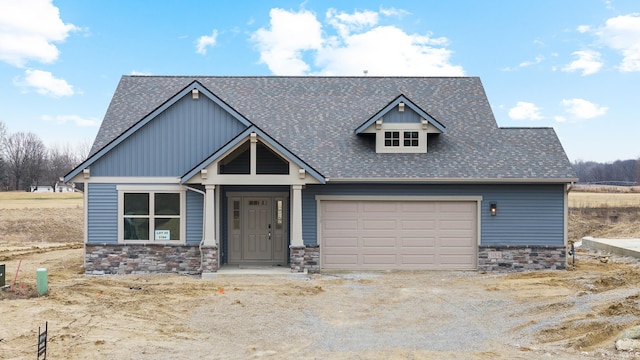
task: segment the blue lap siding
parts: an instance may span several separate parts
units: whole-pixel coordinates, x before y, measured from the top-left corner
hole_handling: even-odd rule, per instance
[[[88,200],[87,218],[88,224],[87,233],[88,243],[97,244],[117,244],[118,218],[118,199],[117,184],[107,184],[89,183],[87,192]],[[186,191],[186,210],[184,226],[186,226],[186,243],[191,245],[200,243],[203,235],[203,195],[192,191]]]
[[[538,185],[433,185],[385,185],[363,184],[331,184],[327,185],[308,185],[303,192],[303,240],[306,245],[317,245],[317,210],[316,195],[348,195],[425,196],[482,196],[480,215],[481,227],[481,245],[522,246],[532,245],[541,246],[562,246],[564,242],[564,184]],[[489,203],[497,203],[497,216],[490,216]]]

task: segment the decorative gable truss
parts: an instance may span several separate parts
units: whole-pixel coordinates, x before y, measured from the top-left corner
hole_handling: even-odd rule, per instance
[[[325,183],[324,177],[257,127],[252,125],[223,147],[210,156],[181,178],[181,183],[196,183],[206,185],[254,185],[258,184],[267,185],[302,185],[312,183]]]
[[[427,153],[427,134],[440,134],[445,131],[445,127],[440,123],[402,94],[400,95],[376,114],[355,130],[355,134],[375,134],[376,140],[376,153]]]

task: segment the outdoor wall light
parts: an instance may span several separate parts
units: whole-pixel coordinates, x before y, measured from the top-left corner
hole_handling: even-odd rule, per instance
[[[405,104],[402,102],[400,102],[399,105],[399,112],[404,112],[404,110]]]
[[[199,98],[199,93],[198,89],[193,89],[192,92],[192,97],[195,101],[196,100]]]
[[[491,203],[490,206],[490,212],[491,216],[496,216],[497,214],[497,204],[495,203]]]

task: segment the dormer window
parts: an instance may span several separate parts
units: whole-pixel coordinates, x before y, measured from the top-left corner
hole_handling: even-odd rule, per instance
[[[411,147],[415,148],[420,146],[419,143],[419,131],[384,131],[384,147],[405,147],[409,148]]]
[[[400,138],[399,131],[385,131],[385,146],[388,147],[396,147],[400,146]]]
[[[440,134],[445,131],[445,127],[423,110],[403,95],[400,95],[387,105],[375,115],[360,126],[355,130],[356,134],[375,134],[376,140],[376,153],[427,153],[427,134]]]
[[[418,131],[405,131],[404,134],[404,146],[407,147],[418,147],[419,145],[418,135]]]

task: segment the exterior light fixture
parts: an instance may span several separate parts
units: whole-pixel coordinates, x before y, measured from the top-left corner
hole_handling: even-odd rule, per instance
[[[199,93],[198,89],[193,89],[192,92],[192,98],[193,100],[197,100],[199,97]]]
[[[491,203],[490,206],[490,212],[491,216],[496,216],[497,214],[497,204],[495,203]]]
[[[404,112],[404,108],[405,106],[404,102],[400,102],[399,105],[399,112]]]

